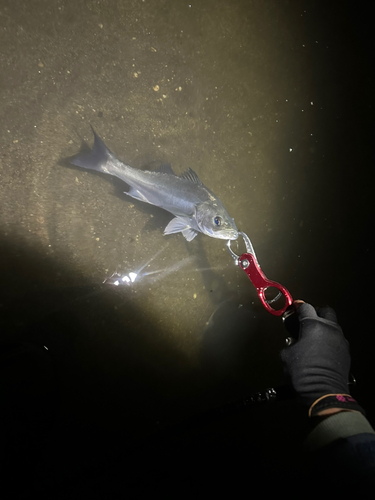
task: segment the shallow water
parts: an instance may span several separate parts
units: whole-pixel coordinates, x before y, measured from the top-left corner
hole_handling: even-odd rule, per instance
[[[372,170],[370,89],[373,75],[368,66],[368,47],[361,28],[366,16],[353,18],[346,2],[338,8],[313,2],[178,1],[50,2],[39,0],[18,9],[9,1],[0,5],[2,68],[0,79],[2,127],[0,132],[2,304],[4,336],[46,344],[56,364],[62,403],[58,426],[70,428],[110,428],[125,437],[124,421],[136,437],[149,434],[155,427],[244,396],[252,391],[284,383],[279,353],[286,335],[279,318],[271,317],[263,308],[245,274],[234,265],[223,242],[201,235],[188,244],[181,235],[162,236],[170,214],[125,197],[117,180],[66,165],[64,159],[77,152],[84,142],[92,144],[91,123],[117,157],[137,168],[169,161],[178,174],[190,166],[222,201],[240,229],[250,236],[265,275],[285,285],[295,298],[334,306],[355,354],[354,367],[361,380],[360,394],[366,401],[371,338],[365,337],[370,315],[357,311],[363,306],[357,290],[366,291],[367,282],[357,264],[358,260],[367,274],[371,244],[365,231],[372,221],[369,180]],[[118,286],[103,282],[114,274],[137,277]]]

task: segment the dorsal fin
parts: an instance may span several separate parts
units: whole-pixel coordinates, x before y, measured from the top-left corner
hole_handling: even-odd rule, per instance
[[[180,177],[190,181],[191,182],[198,185],[203,186],[203,184],[196,173],[190,168],[189,168],[183,172]]]
[[[157,167],[154,171],[171,175],[176,175],[171,166],[168,162]]]

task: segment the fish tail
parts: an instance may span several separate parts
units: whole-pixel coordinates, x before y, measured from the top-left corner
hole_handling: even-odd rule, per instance
[[[69,162],[77,166],[98,171],[108,172],[106,166],[111,158],[113,158],[113,154],[111,152],[107,147],[103,141],[96,133],[93,127],[91,126],[94,136],[94,144],[92,150],[77,154]]]

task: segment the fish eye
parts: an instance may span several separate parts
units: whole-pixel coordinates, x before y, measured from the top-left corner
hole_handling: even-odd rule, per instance
[[[220,226],[222,221],[221,217],[217,216],[215,217],[214,218],[214,222],[216,226]]]

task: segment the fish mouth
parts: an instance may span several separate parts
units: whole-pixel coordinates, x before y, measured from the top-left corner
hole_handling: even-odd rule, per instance
[[[238,230],[228,228],[217,231],[213,230],[212,228],[207,228],[206,226],[202,232],[205,234],[214,238],[228,240],[234,240],[238,239],[239,235],[239,234]]]
[[[226,239],[231,240],[237,240],[239,236],[239,232],[238,231],[234,231],[230,233],[226,236],[225,240]]]
[[[235,230],[230,230],[232,231],[225,231],[221,233],[213,233],[212,236],[218,238],[228,240],[237,240],[239,236],[239,232]]]

